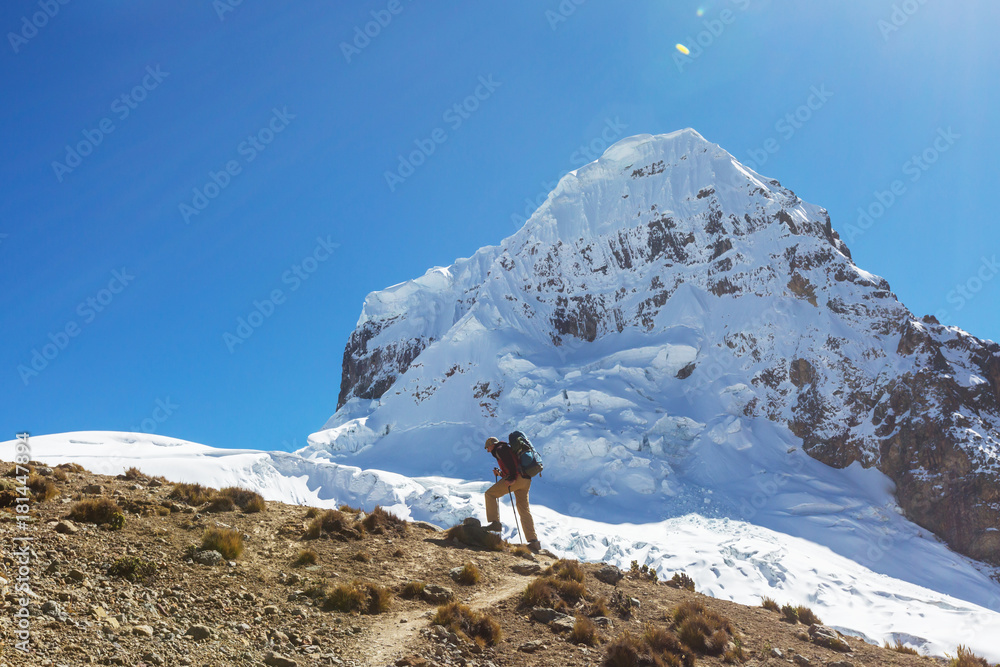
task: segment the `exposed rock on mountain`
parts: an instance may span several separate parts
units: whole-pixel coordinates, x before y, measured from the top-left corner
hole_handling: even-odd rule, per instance
[[[919,320],[897,300],[886,281],[857,267],[825,210],[802,201],[793,192],[741,165],[728,153],[689,129],[668,135],[631,137],[613,146],[600,159],[564,177],[523,228],[500,244],[414,280],[370,295],[346,350],[338,411],[323,431],[312,436],[306,453],[382,450],[387,462],[404,447],[427,455],[432,474],[442,442],[478,447],[481,434],[521,428],[542,441],[549,476],[592,497],[635,491],[664,513],[687,497],[684,488],[707,468],[749,449],[799,445],[813,457],[833,467],[876,467],[895,483],[898,503],[909,518],[944,538],[956,551],[1000,565],[1000,346],[927,318]],[[763,420],[779,426],[776,445],[760,435]]]

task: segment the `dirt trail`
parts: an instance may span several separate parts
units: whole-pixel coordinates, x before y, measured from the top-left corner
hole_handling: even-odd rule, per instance
[[[387,615],[378,625],[372,628],[372,633],[366,640],[372,648],[372,653],[367,657],[371,665],[381,665],[390,664],[408,653],[408,648],[418,636],[421,629],[427,627],[424,614],[416,615],[411,610]],[[455,586],[456,598],[476,611],[483,611],[504,600],[520,594],[532,577],[520,575],[505,568],[498,575],[502,574],[501,581],[482,584],[469,595],[463,598],[464,589]],[[544,569],[549,563],[539,559],[539,563]]]

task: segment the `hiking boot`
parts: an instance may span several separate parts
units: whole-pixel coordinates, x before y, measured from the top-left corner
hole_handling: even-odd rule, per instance
[[[502,531],[502,526],[501,521],[497,520],[490,523],[483,527],[487,531],[494,532],[498,532],[498,533]]]
[[[538,539],[527,542],[528,549],[534,553],[538,553],[541,549],[540,543]]]

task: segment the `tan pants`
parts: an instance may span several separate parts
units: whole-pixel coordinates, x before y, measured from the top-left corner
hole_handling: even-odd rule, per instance
[[[530,478],[519,478],[508,487],[506,480],[501,480],[488,489],[485,494],[486,516],[488,522],[499,521],[498,499],[507,495],[509,491],[513,492],[516,504],[517,512],[525,539],[530,542],[537,539],[530,510],[528,497],[531,482]]]

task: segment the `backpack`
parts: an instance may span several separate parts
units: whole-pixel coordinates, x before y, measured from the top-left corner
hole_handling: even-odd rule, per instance
[[[542,461],[539,455],[525,435],[519,431],[515,431],[509,434],[508,442],[514,455],[518,466],[522,475],[527,478],[530,478],[540,474],[543,469]]]

